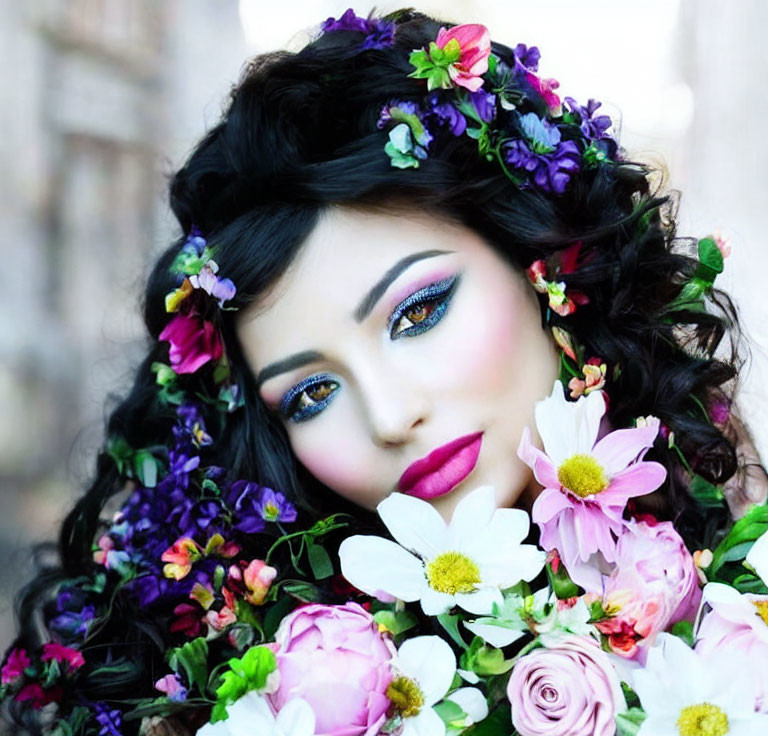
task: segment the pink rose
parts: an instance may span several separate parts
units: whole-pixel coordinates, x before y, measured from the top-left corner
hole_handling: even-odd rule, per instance
[[[618,539],[616,566],[610,577],[604,579],[603,604],[606,609],[616,611],[611,619],[596,625],[607,636],[612,650],[616,653],[627,658],[644,660],[646,646],[652,642],[656,634],[685,619],[693,620],[701,597],[695,563],[683,541],[670,522],[633,522]]]
[[[381,634],[373,617],[358,604],[350,602],[343,605],[308,604],[297,609],[282,621],[275,637],[278,646],[277,659],[280,681],[279,689],[268,697],[273,708],[278,712],[291,698],[300,697],[307,701],[315,713],[317,736],[375,736],[385,720],[389,702],[386,692],[392,678],[390,663],[396,651],[392,642]]]
[[[521,736],[613,736],[616,732],[615,715],[627,709],[618,677],[607,656],[592,639],[569,635],[561,638],[552,647],[535,649],[517,662],[508,683],[507,692],[512,708],[512,719],[514,727]]]
[[[458,43],[460,48],[460,57],[459,61],[451,65],[448,70],[454,84],[474,92],[482,87],[483,81],[481,77],[488,69],[488,60],[491,50],[491,43],[489,31],[485,26],[478,24],[461,24],[448,30],[441,28],[435,41],[436,45],[442,50],[447,43],[455,39]]]
[[[171,366],[177,374],[193,373],[206,363],[212,360],[216,360],[222,355],[223,349],[218,331],[210,321],[204,320],[193,314],[179,314],[168,323],[157,339],[170,342],[170,350],[169,354]]]

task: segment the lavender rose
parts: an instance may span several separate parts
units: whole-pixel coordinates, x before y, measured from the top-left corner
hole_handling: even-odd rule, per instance
[[[507,691],[512,708],[512,722],[520,736],[614,736],[616,730],[615,715],[627,709],[618,677],[607,656],[593,640],[583,637],[567,635],[557,640],[552,647],[536,649],[518,661],[512,672]]]
[[[317,736],[375,736],[384,722],[389,702],[385,692],[392,679],[390,663],[396,651],[392,641],[381,634],[373,617],[358,604],[350,602],[344,605],[310,604],[297,609],[283,620],[275,636],[280,684],[276,692],[267,696],[276,713],[291,699],[298,697],[307,701],[315,714]]]

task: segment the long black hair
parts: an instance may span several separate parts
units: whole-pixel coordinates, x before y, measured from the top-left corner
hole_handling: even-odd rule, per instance
[[[542,324],[567,327],[589,356],[600,356],[611,368],[609,417],[615,426],[627,426],[638,416],[656,415],[667,429],[651,453],[669,469],[666,485],[648,501],[659,517],[673,519],[691,545],[700,546],[705,535],[725,522],[726,512],[702,507],[688,491],[691,472],[717,486],[737,472],[735,444],[709,416],[708,407],[730,402],[738,369],[736,316],[726,295],[712,289],[707,310],[669,309],[700,264],[691,251],[694,241],[676,237],[675,199],[652,190],[652,171],[625,158],[575,175],[563,195],[516,187],[497,165],[478,155],[476,142],[468,137],[446,137],[417,169],[395,169],[383,151],[387,133],[376,129],[381,108],[389,99],[418,100],[424,96],[424,81],[410,78],[409,53],[434,39],[443,23],[410,10],[390,15],[397,28],[392,46],[360,51],[360,33],[345,31],[323,34],[299,51],[261,55],[247,65],[219,123],[200,141],[170,183],[170,204],[183,235],[160,256],[148,280],[143,306],[148,338],[148,354],[137,369],[134,385],[108,418],[106,436],[121,435],[132,448],[168,443],[174,416],[159,400],[153,362],[167,361],[168,345],[157,338],[170,319],[164,307],[165,295],[176,286],[170,268],[193,225],[213,244],[220,271],[239,287],[231,305],[241,310],[261,297],[289,267],[326,208],[339,205],[376,208],[406,206],[453,218],[480,234],[513,266],[522,270],[580,240],[584,256],[567,284],[588,296],[588,302],[567,318],[542,312]],[[234,474],[283,491],[310,515],[351,508],[295,463],[283,426],[263,407],[235,334],[238,311],[222,312],[220,325],[233,376],[244,398],[243,406],[220,421],[213,460]],[[126,487],[123,475],[106,448],[97,458],[94,480],[61,527],[57,564],[48,567],[19,596],[20,631],[14,645],[34,650],[47,635],[34,612],[44,609],[57,580],[93,574],[92,547],[106,502]],[[131,661],[138,666],[114,670],[112,679],[81,677],[81,687],[89,700],[120,699],[128,689],[137,696],[152,693],[153,625],[118,598],[94,645],[102,663]],[[513,50],[494,42],[493,54],[513,64]],[[184,378],[190,385],[201,377],[197,374]]]

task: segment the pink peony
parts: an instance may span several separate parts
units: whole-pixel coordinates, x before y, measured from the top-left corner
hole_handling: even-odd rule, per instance
[[[507,687],[507,692],[512,708],[512,719],[514,727],[521,736],[613,736],[616,732],[615,715],[627,709],[618,677],[608,657],[592,639],[570,635],[558,639],[552,647],[535,649],[516,663]]]
[[[169,355],[172,369],[178,374],[193,373],[206,363],[212,360],[217,360],[223,352],[220,336],[216,328],[210,321],[204,320],[193,314],[178,314],[166,326],[159,336],[159,341],[168,341],[170,345]]]
[[[685,619],[693,621],[701,598],[696,567],[683,541],[670,522],[655,523],[635,522],[623,532],[617,543],[616,566],[612,574],[604,579],[603,608],[616,614],[611,618],[596,625],[606,637],[613,652],[627,658],[643,660],[647,646],[653,643],[656,634]]]
[[[280,685],[277,691],[267,697],[277,713],[292,698],[301,697],[309,703],[316,715],[316,736],[375,736],[385,720],[389,702],[386,692],[392,678],[390,663],[396,651],[391,641],[381,634],[372,616],[356,603],[350,602],[343,605],[311,604],[298,608],[282,621],[275,637],[278,646],[277,659],[280,676]]]
[[[736,589],[724,584],[710,583],[704,589],[703,597],[710,610],[704,617],[697,633],[696,652],[706,656],[714,652],[726,652],[736,658],[743,657],[748,658],[758,669],[759,675],[756,679],[758,690],[756,707],[762,712],[768,713],[768,595],[740,594]]]
[[[458,62],[450,66],[448,70],[454,84],[475,92],[484,84],[481,75],[488,71],[488,61],[491,51],[491,43],[489,31],[485,26],[478,24],[461,24],[448,30],[441,28],[435,41],[436,45],[442,50],[450,41],[455,39],[458,43],[460,48],[460,58]]]
[[[614,563],[616,556],[616,540],[627,523],[623,518],[623,512],[629,498],[646,494],[658,488],[666,476],[666,470],[659,463],[641,461],[658,433],[659,419],[649,418],[641,426],[614,431],[598,439],[601,423],[606,407],[603,392],[596,390],[575,402],[566,401],[560,382],[556,380],[551,396],[537,403],[535,410],[536,425],[544,447],[543,452],[532,443],[529,429],[525,428],[518,451],[520,458],[533,469],[536,479],[544,488],[533,504],[532,519],[541,529],[540,544],[546,551],[557,549],[567,570],[576,583],[593,589],[601,583],[598,568],[588,563],[593,555],[599,554],[606,563]]]
[[[11,684],[23,676],[25,670],[31,663],[29,658],[25,649],[19,648],[14,648],[10,653],[6,662],[1,669],[0,681],[2,685]]]

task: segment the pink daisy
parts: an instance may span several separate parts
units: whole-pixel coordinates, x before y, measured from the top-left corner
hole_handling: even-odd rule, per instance
[[[535,414],[537,429],[544,447],[544,452],[532,444],[529,429],[525,428],[518,451],[520,458],[533,469],[536,479],[544,488],[532,507],[532,519],[541,529],[540,545],[547,551],[554,549],[558,551],[566,568],[577,583],[592,572],[585,563],[598,552],[607,563],[615,562],[616,540],[626,523],[622,517],[628,498],[647,494],[659,487],[666,477],[666,469],[659,463],[642,461],[642,457],[651,446],[659,430],[659,420],[650,416],[638,427],[613,431],[598,440],[601,421],[606,409],[603,391],[595,391],[575,402],[567,402],[560,382],[556,381],[551,395],[536,405]]]

